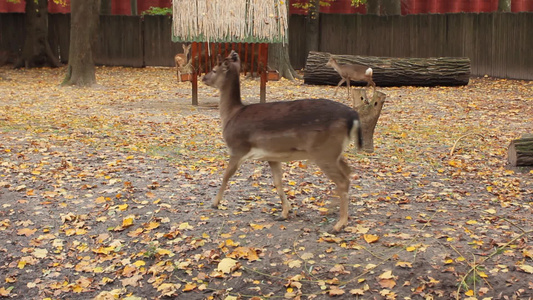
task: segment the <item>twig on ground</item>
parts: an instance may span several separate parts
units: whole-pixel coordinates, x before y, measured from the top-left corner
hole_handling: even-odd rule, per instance
[[[483,138],[483,136],[479,134],[475,133],[470,133],[461,136],[456,140],[451,150],[449,155],[452,156],[459,141],[464,138],[469,136],[474,135],[479,136],[482,140]]]

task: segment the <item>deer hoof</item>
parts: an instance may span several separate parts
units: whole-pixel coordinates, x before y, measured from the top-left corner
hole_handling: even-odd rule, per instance
[[[281,216],[276,217],[275,220],[276,221],[283,221],[287,220],[287,217],[285,217],[281,215]]]
[[[342,225],[339,229],[337,226],[332,227],[329,231],[328,229],[328,233],[332,234],[336,234],[340,232],[342,229]]]
[[[337,222],[329,232],[330,233],[338,233],[342,231],[342,230],[346,224],[339,222],[338,223]]]

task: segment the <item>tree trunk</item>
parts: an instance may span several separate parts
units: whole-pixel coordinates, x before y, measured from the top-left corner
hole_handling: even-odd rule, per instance
[[[398,58],[342,55],[334,55],[339,64],[359,64],[373,68],[373,81],[379,86],[449,86],[468,85],[470,74],[470,62],[469,58],[448,57],[432,58]],[[333,85],[337,85],[341,79],[340,75],[332,68],[325,66],[331,54],[323,52],[310,52],[305,66],[304,79],[304,84]],[[366,85],[366,82],[351,82],[352,85]]]
[[[130,0],[131,11],[131,15],[138,15],[137,0]]]
[[[511,10],[511,0],[499,0],[498,3],[498,11],[501,12],[510,12]]]
[[[289,53],[288,49],[289,45],[287,44],[276,43],[269,45],[269,67],[278,71],[281,77],[291,80],[293,80],[296,78],[301,78],[301,76],[295,71],[290,62]]]
[[[112,0],[101,0],[100,13],[100,15],[111,15],[112,13]]]
[[[513,140],[510,144],[508,150],[508,159],[511,165],[516,167],[517,166],[533,166],[533,134],[526,134],[519,139]]]
[[[399,0],[381,0],[381,15],[390,15],[388,16],[395,15],[401,15],[401,1]]]
[[[307,52],[312,51],[318,51],[319,45],[319,6],[320,8],[319,0],[311,0],[309,4],[308,14],[306,20],[307,20],[306,41]]]
[[[100,0],[71,0],[71,20],[70,41],[69,62],[66,75],[63,84],[70,85],[89,86],[96,83],[95,68],[93,57],[93,46],[96,36],[99,17],[98,13],[100,5]]]
[[[380,6],[381,0],[367,0],[367,14],[372,15],[380,15]]]
[[[41,0],[35,1],[31,1],[26,1],[26,16],[25,20],[26,24],[26,35],[25,40],[20,58],[15,62],[14,67],[19,68],[23,67],[27,68],[49,66],[54,67],[58,67],[62,64],[59,61],[58,57],[54,56],[48,41],[48,0]]]
[[[270,68],[277,70],[280,74],[281,77],[291,80],[293,80],[296,78],[301,78],[301,76],[295,71],[290,62],[289,50],[289,46],[288,42],[284,44],[278,43],[271,44],[269,47],[269,58],[268,63]],[[286,1],[287,11],[289,11],[289,2],[291,1]]]

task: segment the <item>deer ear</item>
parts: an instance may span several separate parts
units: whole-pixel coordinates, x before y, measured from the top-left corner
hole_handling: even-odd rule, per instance
[[[230,58],[228,57],[226,58],[222,61],[220,65],[222,65],[224,69],[227,69],[225,70],[229,69],[229,67],[232,62]]]
[[[233,62],[238,62],[240,59],[238,53],[233,50],[232,50],[229,56],[227,57]]]

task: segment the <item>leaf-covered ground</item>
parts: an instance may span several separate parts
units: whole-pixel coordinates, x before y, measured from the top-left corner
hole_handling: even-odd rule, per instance
[[[66,69],[15,70],[0,68],[0,249],[0,297],[11,299],[149,299],[160,298],[195,299],[328,298],[381,299],[532,299],[533,295],[533,172],[529,169],[508,169],[506,153],[510,140],[533,131],[533,82],[474,77],[465,87],[412,88],[378,88],[389,95],[376,129],[374,154],[355,153],[352,146],[345,153],[354,170],[351,187],[350,221],[345,231],[336,235],[327,234],[338,214],[325,214],[335,188],[314,165],[295,161],[284,166],[284,185],[293,207],[289,221],[274,221],[281,209],[266,163],[246,162],[232,179],[221,210],[212,209],[209,204],[216,193],[228,155],[221,136],[216,91],[200,83],[199,108],[190,106],[190,83],[176,83],[173,68],[130,68],[97,68],[98,85],[92,88],[59,87]],[[284,80],[267,84],[267,101],[322,97],[331,98],[335,87],[311,86]],[[258,101],[259,81],[247,79],[242,83],[245,102]],[[347,103],[344,90],[335,99]]]

